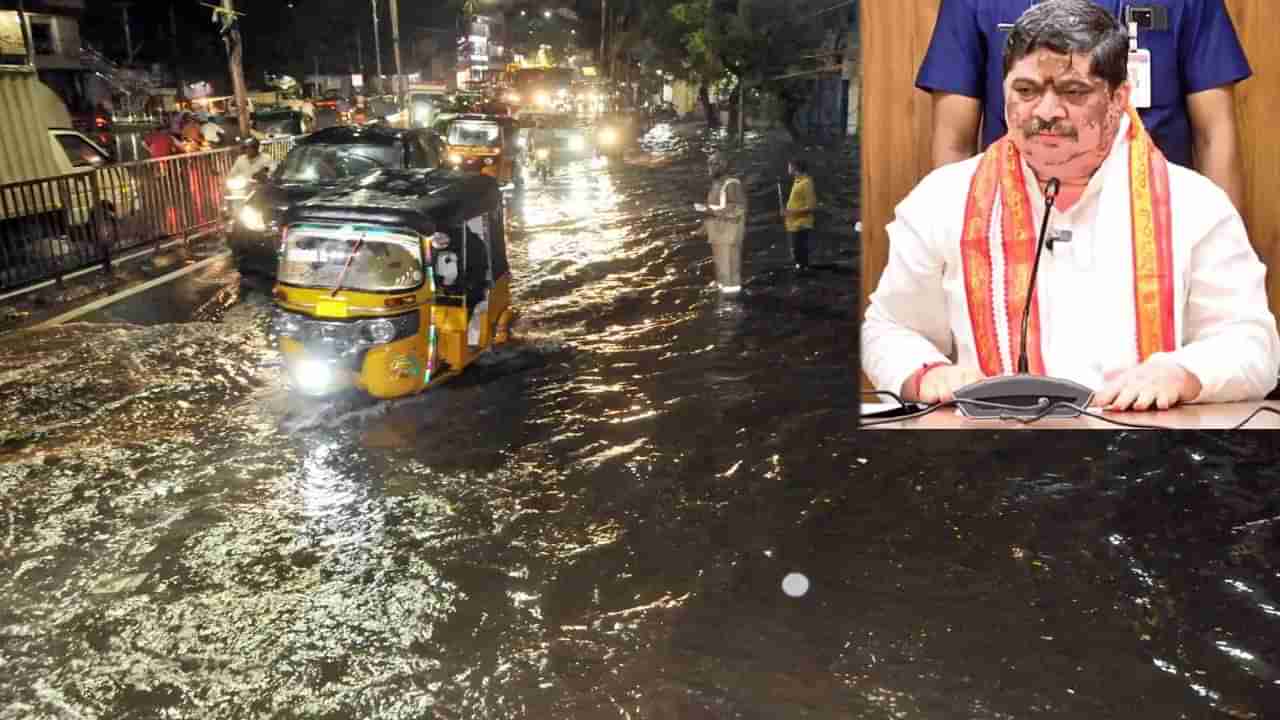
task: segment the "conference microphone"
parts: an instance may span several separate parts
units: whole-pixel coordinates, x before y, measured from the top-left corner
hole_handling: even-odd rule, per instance
[[[1060,187],[1060,181],[1054,177],[1048,181],[1045,191],[1045,210],[1038,238],[1038,243],[1021,320],[1021,333],[1019,354],[1017,360],[1017,374],[984,379],[958,389],[955,393],[956,400],[969,400],[1000,405],[1005,407],[988,407],[966,402],[959,403],[960,411],[968,417],[992,419],[1012,418],[1029,419],[1040,417],[1076,417],[1080,415],[1080,408],[1086,408],[1093,397],[1095,391],[1067,379],[1031,375],[1028,370],[1027,339],[1030,315],[1042,253],[1045,246],[1049,218]]]

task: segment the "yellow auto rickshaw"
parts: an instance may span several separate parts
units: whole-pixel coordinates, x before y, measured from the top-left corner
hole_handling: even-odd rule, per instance
[[[284,219],[274,297],[277,305],[274,326],[293,386],[307,395],[325,395],[352,387],[378,398],[394,398],[418,393],[459,374],[483,352],[508,340],[511,320],[510,273],[505,250],[505,218],[501,189],[492,177],[447,170],[383,169],[292,207]]]
[[[495,178],[502,186],[521,182],[521,176],[517,166],[518,149],[517,142],[518,131],[513,118],[493,115],[464,114],[449,120],[442,134],[448,146],[449,163],[455,168],[467,172],[477,172]]]

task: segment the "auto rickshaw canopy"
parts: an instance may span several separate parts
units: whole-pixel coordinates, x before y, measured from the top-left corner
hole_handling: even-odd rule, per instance
[[[358,180],[322,193],[291,208],[285,216],[285,225],[308,222],[352,224],[371,224],[410,229],[424,236],[461,226],[473,218],[499,210],[502,206],[502,193],[496,180],[489,176],[446,169],[380,169]],[[491,274],[495,279],[509,273],[504,232],[491,232],[485,239]]]

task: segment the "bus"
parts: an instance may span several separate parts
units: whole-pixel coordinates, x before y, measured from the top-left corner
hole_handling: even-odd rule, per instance
[[[543,111],[570,110],[573,106],[572,86],[576,78],[576,72],[570,68],[521,68],[512,74],[512,96],[507,99],[512,103],[533,110]]]

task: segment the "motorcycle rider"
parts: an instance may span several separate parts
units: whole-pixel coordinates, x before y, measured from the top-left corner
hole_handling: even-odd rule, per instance
[[[551,134],[547,129],[543,119],[537,119],[534,126],[529,135],[527,151],[534,160],[534,167],[540,171],[549,174],[550,164],[550,154],[552,150]],[[547,157],[541,159],[538,152],[541,148],[546,150]]]
[[[228,174],[228,178],[243,178],[249,180],[257,179],[261,174],[270,172],[273,166],[271,159],[260,151],[260,141],[256,138],[251,137],[243,141],[241,145],[243,152],[237,159]]]

